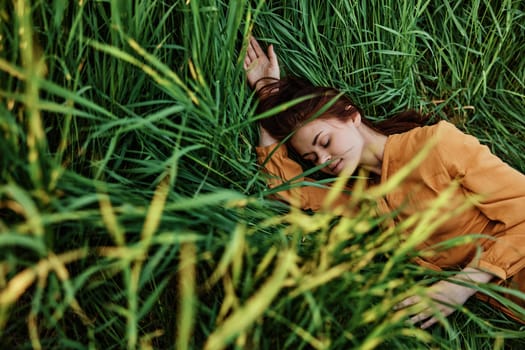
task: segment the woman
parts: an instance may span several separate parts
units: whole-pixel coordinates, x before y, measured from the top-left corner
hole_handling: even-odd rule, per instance
[[[323,167],[323,171],[331,175],[351,174],[358,168],[367,169],[379,183],[386,181],[417,155],[430,139],[437,140],[419,166],[407,176],[401,185],[378,204],[383,213],[396,212],[397,219],[401,220],[421,210],[454,182],[459,182],[452,200],[448,205],[447,211],[457,210],[471,195],[480,195],[482,199],[473,206],[438,227],[421,248],[426,248],[455,237],[475,233],[493,237],[439,252],[425,260],[419,258],[418,263],[433,269],[457,269],[458,273],[452,280],[480,283],[498,282],[525,293],[525,176],[503,162],[473,137],[463,133],[445,120],[431,126],[423,126],[429,121],[414,112],[403,113],[390,120],[373,125],[366,120],[361,110],[335,89],[315,87],[300,80],[290,79],[281,80],[277,58],[272,45],[264,52],[257,41],[251,37],[244,64],[249,84],[257,91],[260,99],[258,109],[262,112],[283,103],[302,97],[302,102],[260,122],[260,141],[257,150],[258,160],[272,176],[270,187],[295,178],[303,172],[301,166],[289,157],[288,148],[305,161]],[[443,280],[430,287],[429,296],[437,302],[435,307],[443,316],[447,316],[474,294],[475,290],[466,286]],[[319,210],[328,191],[320,187],[306,186],[278,193],[287,201],[304,209]],[[438,320],[430,308],[413,316],[409,319],[426,329]],[[406,307],[422,301],[415,296],[402,301],[397,307]],[[504,307],[486,298],[521,323],[525,320]],[[525,306],[525,299],[507,296],[521,306]],[[343,193],[335,205],[343,203],[348,199]],[[288,137],[286,146],[276,148],[279,142]],[[480,245],[482,249],[481,255],[477,250]]]

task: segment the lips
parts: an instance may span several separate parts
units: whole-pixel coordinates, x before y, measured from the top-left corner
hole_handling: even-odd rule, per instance
[[[334,173],[337,173],[340,169],[339,170],[341,163],[342,165],[342,159],[339,159],[338,161],[333,164],[334,165],[330,167],[330,171]]]

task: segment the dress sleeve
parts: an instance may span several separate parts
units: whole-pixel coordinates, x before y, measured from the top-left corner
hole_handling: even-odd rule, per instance
[[[268,175],[268,184],[270,188],[278,190],[280,185],[288,185],[276,193],[276,198],[302,209],[308,209],[316,211],[322,207],[324,200],[330,189],[326,187],[321,187],[315,184],[313,180],[302,176],[303,170],[299,164],[288,157],[288,152],[285,145],[272,144],[268,146],[256,148],[258,163],[262,165]],[[333,204],[335,206],[345,203],[348,199],[348,195],[341,193]]]
[[[445,141],[439,151],[441,159],[447,166],[452,176],[461,179],[462,186],[468,192],[481,195],[481,199],[475,206],[490,220],[492,227],[491,234],[495,238],[487,240],[480,258],[472,262],[471,266],[488,271],[503,279],[510,277],[525,268],[525,175],[514,169],[492,153],[474,137],[463,133],[450,123],[444,123],[443,129]]]

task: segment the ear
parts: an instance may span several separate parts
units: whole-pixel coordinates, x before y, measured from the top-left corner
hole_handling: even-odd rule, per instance
[[[360,114],[357,110],[347,121],[349,123],[355,124],[353,125],[357,128],[360,124],[361,126],[361,112]],[[347,111],[351,108],[353,108],[353,106],[351,105],[347,105],[345,109]]]
[[[354,114],[353,118],[353,122],[355,126],[355,127],[359,127],[361,123],[361,114],[358,112]]]
[[[357,112],[353,114],[346,122],[347,123],[353,124],[354,127],[359,127],[362,121],[361,116],[359,112]]]

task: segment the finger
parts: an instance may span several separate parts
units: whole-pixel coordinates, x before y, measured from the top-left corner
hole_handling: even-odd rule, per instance
[[[427,310],[425,310],[410,318],[409,321],[410,322],[413,324],[415,324],[423,321],[427,319],[433,315]]]
[[[247,52],[247,56],[250,60],[251,61],[255,61],[253,60],[257,59],[257,55],[251,43],[248,45]]]
[[[244,61],[245,67],[249,65],[253,61],[253,57],[250,57],[254,55],[253,52],[253,49],[250,48],[250,45],[248,45],[244,59]],[[253,54],[250,54],[250,50],[252,53]]]
[[[265,55],[265,54],[258,42],[254,37],[251,37],[250,43],[253,48],[254,51],[257,56],[261,56]]]
[[[424,329],[428,328],[433,325],[438,321],[435,317],[432,317],[421,325],[420,328]]]
[[[246,55],[244,60],[244,64],[243,66],[245,70],[249,70],[248,69],[250,66],[252,62],[252,60],[248,57],[250,56]]]
[[[271,44],[268,48],[268,57],[270,61],[271,65],[276,66],[278,65],[277,56],[276,56],[273,44]]]
[[[394,310],[397,310],[405,308],[418,303],[419,301],[420,303],[420,297],[416,296],[412,296],[412,297],[407,298],[400,302],[394,306]]]
[[[249,56],[249,44],[246,50],[243,62],[245,69],[248,63],[249,64],[250,59]]]

